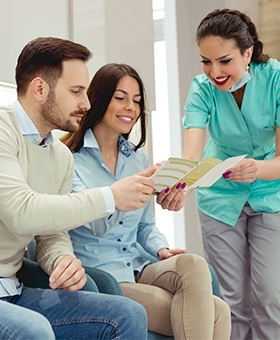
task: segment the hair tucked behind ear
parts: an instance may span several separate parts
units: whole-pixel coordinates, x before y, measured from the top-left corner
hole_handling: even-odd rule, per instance
[[[263,43],[259,40],[259,36],[255,25],[249,16],[237,10],[223,9],[217,9],[210,13],[202,20],[197,29],[196,38],[198,45],[203,38],[210,36],[218,36],[224,39],[234,39],[242,55],[249,47],[253,46],[253,52],[251,61],[257,63],[267,62],[269,60],[269,56],[263,53]]]

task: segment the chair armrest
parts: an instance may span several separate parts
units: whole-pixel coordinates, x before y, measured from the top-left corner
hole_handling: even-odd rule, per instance
[[[29,259],[24,257],[23,262],[21,269],[17,272],[17,276],[19,280],[23,284],[28,287],[35,288],[49,289],[49,275],[43,271],[39,265],[35,262]],[[91,277],[88,274],[86,283],[82,289],[83,290],[88,291],[99,292],[97,285]]]
[[[212,278],[212,289],[213,295],[218,296],[216,297],[221,297],[220,289],[219,285],[219,281],[216,273],[213,267],[209,264],[208,265]]]
[[[94,280],[97,285],[99,292],[108,294],[117,295],[122,295],[122,292],[119,284],[115,277],[109,273],[103,270],[96,268],[84,267],[87,274]]]
[[[22,282],[25,286],[35,288],[42,288],[46,289],[50,288],[49,285],[49,278],[48,274],[43,271],[36,262],[30,260],[26,258],[23,258],[23,263],[21,269],[17,272],[17,276],[20,282]]]

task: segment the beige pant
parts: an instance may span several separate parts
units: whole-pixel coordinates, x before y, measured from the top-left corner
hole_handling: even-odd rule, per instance
[[[211,277],[207,262],[200,256],[192,254],[180,254],[164,260],[148,265],[142,272],[136,283],[120,283],[123,295],[137,301],[145,307],[148,317],[148,326],[149,330],[166,335],[173,335],[175,339],[202,340],[225,340],[229,339],[231,330],[230,311],[228,305],[222,300],[212,294]]]

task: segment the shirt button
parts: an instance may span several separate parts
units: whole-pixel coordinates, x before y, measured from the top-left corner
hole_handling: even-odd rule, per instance
[[[122,242],[121,241],[120,237],[119,239],[117,239],[118,242]]]
[[[119,221],[119,224],[122,225],[123,223],[123,221]]]
[[[121,250],[126,251],[128,249],[125,247]]]
[[[130,264],[128,261],[127,266],[131,266],[131,262]]]

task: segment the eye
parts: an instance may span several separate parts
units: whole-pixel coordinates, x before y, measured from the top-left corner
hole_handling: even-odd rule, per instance
[[[209,65],[211,62],[208,60],[201,60],[201,63],[207,65]]]
[[[140,104],[140,100],[134,100],[134,103],[139,105]]]
[[[227,60],[223,60],[219,61],[222,63],[220,64],[226,64],[230,63],[232,59],[225,59]]]
[[[123,99],[125,98],[116,96],[114,98],[117,100],[121,100],[119,101],[125,100]]]
[[[72,92],[74,95],[78,95],[80,92],[79,88],[78,90],[72,90]]]

